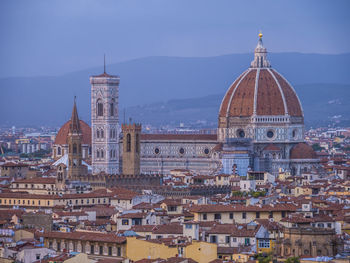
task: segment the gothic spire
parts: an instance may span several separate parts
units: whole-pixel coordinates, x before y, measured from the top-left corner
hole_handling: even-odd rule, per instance
[[[262,37],[263,35],[260,31],[259,36],[259,38],[258,43],[255,49],[254,59],[251,63],[251,67],[254,68],[267,68],[271,67],[269,62],[267,59],[267,51],[263,44]]]
[[[80,123],[77,110],[76,103],[76,96],[74,96],[74,104],[72,112],[70,127],[70,132],[73,133],[80,133]]]

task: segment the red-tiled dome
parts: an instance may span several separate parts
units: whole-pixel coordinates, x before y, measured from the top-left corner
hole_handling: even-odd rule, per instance
[[[62,145],[67,144],[67,139],[69,131],[71,120],[69,120],[61,127],[56,136],[54,144],[58,144]],[[86,144],[91,145],[91,129],[89,125],[83,121],[81,120],[79,120],[81,132],[82,132],[82,144]]]
[[[290,152],[290,159],[317,159],[317,155],[311,146],[310,146],[306,143],[299,143],[292,148]]]
[[[303,117],[303,111],[299,100],[292,86],[287,82],[285,78],[275,70],[271,68],[269,61],[267,59],[267,52],[262,42],[262,35],[259,35],[259,41],[255,51],[254,59],[251,64],[251,67],[238,77],[228,90],[225,95],[222,102],[219,113],[219,118],[236,117],[265,116],[280,116],[286,115],[294,117]]]
[[[251,68],[246,71],[234,82],[226,93],[220,108],[219,117],[248,117],[254,114],[258,116],[266,116],[287,115],[299,117],[303,117],[302,109],[298,98],[294,90],[284,78],[276,71],[270,68]]]

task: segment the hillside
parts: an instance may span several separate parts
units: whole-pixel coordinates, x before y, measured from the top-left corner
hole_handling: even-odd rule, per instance
[[[147,105],[159,115],[159,121],[169,122],[173,116],[187,122],[188,118],[199,119],[207,118],[216,122],[216,117],[221,98],[229,86],[240,73],[248,67],[253,56],[252,54],[235,54],[223,56],[204,58],[152,57],[133,60],[107,66],[107,71],[112,74],[117,74],[121,76],[120,91],[120,111],[127,107],[127,116],[131,115],[143,121],[142,116],[136,115],[137,107],[128,108],[137,105]],[[0,111],[0,125],[52,125],[59,126],[69,118],[72,106],[73,96],[77,95],[78,106],[80,117],[89,122],[90,116],[90,89],[89,76],[101,72],[102,67],[85,70],[60,76],[25,78],[21,77],[0,79],[1,98]],[[346,63],[350,60],[350,54],[330,55],[290,53],[271,53],[269,58],[274,68],[278,69],[297,89],[306,111],[306,118],[311,121],[319,119],[319,113],[329,111],[327,106],[315,102],[325,103],[323,96],[342,100],[347,98],[349,86],[337,84],[350,84],[349,68]],[[349,115],[343,104],[339,105],[335,101],[334,107],[345,115]],[[320,91],[316,86],[298,86],[299,84],[322,83]],[[191,108],[193,103],[197,103],[202,108]],[[309,116],[308,109],[309,105],[313,105]],[[157,107],[163,103],[162,108]],[[177,108],[176,113],[172,107]],[[199,98],[194,100],[189,98]]]
[[[191,124],[204,127],[217,127],[217,117],[219,109],[224,93],[197,98],[178,100],[170,100],[166,102],[161,102],[126,108],[126,116],[132,116],[133,119],[158,126],[170,124],[175,126],[182,122],[188,125]],[[305,123],[308,127],[313,126],[322,126],[337,122],[344,125],[350,125],[349,105],[350,97],[350,85],[328,84],[307,84],[294,86],[302,103],[305,117]]]

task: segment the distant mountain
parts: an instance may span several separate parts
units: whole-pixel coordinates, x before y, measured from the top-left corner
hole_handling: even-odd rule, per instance
[[[218,112],[224,93],[197,98],[177,100],[170,100],[166,102],[161,102],[126,108],[126,112],[136,120],[151,124],[156,126],[160,126],[170,124],[174,126],[183,123],[188,126],[195,125],[205,127],[217,127]],[[344,125],[350,125],[350,109],[349,105],[350,97],[350,85],[328,84],[308,84],[304,85],[298,85],[294,87],[302,103],[305,117],[305,122],[308,127],[322,126],[337,122]]]
[[[127,107],[126,113],[127,117],[137,115],[133,111],[138,108],[128,108],[135,105],[151,105],[155,102],[163,102],[162,113],[157,107],[158,103],[154,104],[156,113],[164,116],[164,120],[170,122],[174,113],[169,107],[174,104],[178,107],[182,107],[177,114],[184,122],[190,116],[188,106],[194,103],[193,99],[184,100],[190,98],[198,98],[194,102],[205,104],[201,109],[192,109],[193,118],[207,111],[208,120],[215,118],[223,95],[229,86],[241,72],[248,68],[253,57],[253,54],[235,54],[215,57],[201,58],[158,57],[143,58],[119,63],[107,66],[107,72],[121,76],[119,100],[121,112]],[[77,95],[78,108],[80,117],[90,123],[90,89],[89,76],[101,73],[102,67],[89,69],[60,76],[27,78],[21,77],[0,79],[1,100],[0,105],[0,125],[60,125],[69,118],[74,95]],[[273,53],[268,55],[272,65],[294,85],[317,83],[325,83],[320,91],[316,87],[306,91],[303,87],[297,90],[303,101],[310,101],[317,111],[329,111],[324,105],[314,103],[323,91],[327,95],[336,93],[339,99],[345,99],[349,86],[327,85],[331,83],[344,84],[350,84],[350,71],[348,65],[350,54],[332,55],[289,53]],[[310,105],[303,103],[306,110]],[[314,99],[305,99],[312,95]],[[335,93],[334,86],[338,87]],[[330,104],[335,107],[339,104]],[[145,121],[139,116],[141,122]],[[311,115],[306,117],[315,118]]]

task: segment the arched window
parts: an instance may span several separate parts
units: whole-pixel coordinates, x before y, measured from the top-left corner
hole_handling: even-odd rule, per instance
[[[131,136],[128,132],[127,137],[127,150],[126,148],[127,152],[129,152],[131,151]]]
[[[99,158],[100,157],[100,153],[98,149],[96,152],[96,157]]]
[[[110,104],[110,116],[114,116],[114,99],[112,99],[112,102]]]
[[[61,155],[61,147],[58,147],[57,150],[57,154],[60,155]]]
[[[101,150],[101,158],[104,158],[104,150]]]
[[[101,138],[104,138],[104,132],[105,131],[101,130]]]
[[[113,152],[114,151],[110,150],[110,158],[113,158]]]
[[[103,105],[102,100],[98,99],[100,100],[97,100],[97,116],[103,116]]]
[[[110,138],[113,138],[113,130],[111,128],[110,133]]]
[[[73,153],[76,154],[77,152],[77,146],[74,142],[73,147]]]
[[[96,137],[99,138],[100,136],[100,132],[98,128],[96,132]]]
[[[139,152],[139,134],[136,134],[135,146],[136,152]]]

